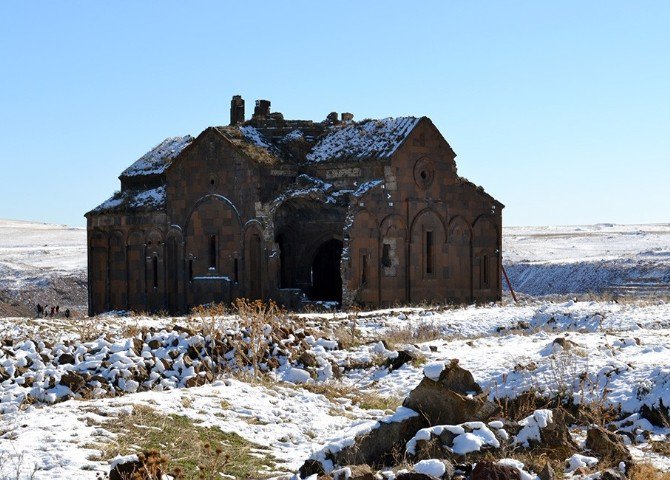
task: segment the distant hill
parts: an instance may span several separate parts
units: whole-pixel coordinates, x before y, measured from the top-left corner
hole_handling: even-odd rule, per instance
[[[656,295],[670,296],[670,224],[626,225],[599,224],[584,226],[532,227],[506,227],[503,232],[503,262],[515,290],[533,296],[593,293],[604,294],[641,296]]]
[[[68,308],[85,313],[87,300],[86,281],[86,228],[11,220],[0,220],[0,316],[20,316],[33,315],[35,304],[61,305],[63,309]]]
[[[505,227],[503,233],[503,262],[516,292],[532,296],[585,294],[589,292],[633,295],[637,296],[656,295],[670,296],[670,224],[630,225],[598,224],[585,226],[534,227]],[[0,316],[32,316],[37,303],[61,306],[84,314],[87,306],[86,228],[0,219]]]

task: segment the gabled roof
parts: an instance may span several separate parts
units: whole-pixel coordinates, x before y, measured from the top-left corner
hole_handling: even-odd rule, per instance
[[[159,175],[163,174],[174,158],[182,152],[195,139],[189,135],[181,137],[169,137],[164,140],[158,145],[144,155],[121,173],[121,177],[132,177],[154,175]]]
[[[357,123],[353,122],[342,125],[332,126],[327,134],[319,139],[305,159],[310,162],[339,161],[358,161],[390,157],[404,141],[421,119],[414,117],[400,117],[375,120],[369,119]]]
[[[231,143],[241,150],[250,158],[259,163],[270,165],[280,163],[280,153],[262,134],[262,133],[252,126],[224,126],[214,128]]]
[[[135,212],[153,210],[164,210],[166,202],[166,191],[165,186],[160,186],[154,188],[139,190],[128,190],[121,192],[117,192],[107,200],[86,214],[103,214],[121,211],[128,212]]]

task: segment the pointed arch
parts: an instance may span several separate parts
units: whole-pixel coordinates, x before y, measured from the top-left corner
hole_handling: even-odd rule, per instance
[[[447,258],[447,288],[449,300],[458,303],[472,302],[472,256],[471,229],[470,225],[464,217],[460,216],[456,216],[450,220],[447,238],[448,243]]]
[[[408,235],[406,221],[399,214],[392,214],[385,217],[380,224],[380,244],[379,248],[380,270],[379,294],[380,302],[384,305],[389,305],[406,302],[408,294],[407,289],[408,285],[407,278],[407,257]]]
[[[446,233],[445,222],[441,215],[431,208],[425,208],[417,213],[412,222],[410,232],[410,243],[409,252],[410,272],[408,276],[410,280],[410,301],[442,301],[445,297],[443,280],[446,274],[445,256],[446,252]]]
[[[266,267],[263,229],[259,221],[254,219],[247,222],[244,228],[244,277],[243,281],[245,296],[251,299],[260,299],[264,298],[265,286],[265,275]]]
[[[183,265],[182,261],[183,257],[183,238],[182,229],[176,225],[172,225],[169,229],[166,238],[166,256],[165,260],[166,270],[166,284],[168,310],[174,313],[184,309],[183,298],[183,279],[182,275],[183,271]]]
[[[356,299],[361,304],[371,303],[375,304],[379,302],[379,275],[380,271],[379,260],[379,224],[376,216],[366,209],[362,209],[355,214],[350,231],[350,249],[351,267],[349,273],[349,290],[357,292]]]
[[[489,300],[492,298],[497,298],[500,287],[500,233],[496,224],[495,218],[488,214],[479,216],[473,224],[472,231],[472,245],[473,269],[472,273],[474,298],[477,301]]]
[[[90,233],[89,240],[89,256],[88,260],[89,284],[89,314],[94,315],[108,310],[108,240],[107,233],[101,229],[95,229]]]
[[[115,310],[124,310],[128,308],[127,287],[127,270],[128,272],[127,261],[126,240],[124,232],[120,230],[114,230],[110,233],[109,242],[109,255],[108,259],[109,263],[108,267],[109,275],[109,308]]]

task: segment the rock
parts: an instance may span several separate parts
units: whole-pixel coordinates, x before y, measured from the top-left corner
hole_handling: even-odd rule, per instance
[[[71,391],[75,393],[80,390],[86,385],[86,381],[83,376],[75,372],[66,372],[61,376],[60,384],[68,387]]]
[[[183,332],[187,334],[187,336],[194,336],[194,332],[190,329],[189,328],[177,325],[174,325],[173,327],[173,331],[180,332],[180,333]]]
[[[308,459],[299,469],[300,478],[306,478],[316,474],[316,475],[320,476],[325,474],[325,471],[322,465],[319,461],[312,459]]]
[[[666,406],[664,404],[662,399],[660,399],[658,407],[654,406],[650,407],[646,405],[642,405],[640,412],[641,416],[646,419],[655,426],[659,426],[665,428],[670,428],[670,409]]]
[[[437,381],[424,377],[418,386],[404,399],[403,406],[419,412],[425,416],[430,426],[439,425],[454,425],[470,421],[484,421],[497,413],[500,409],[495,403],[488,401],[470,372],[458,366],[458,361],[453,361],[443,369]],[[480,394],[475,397],[467,397],[468,393]]]
[[[520,474],[519,470],[512,466],[508,465],[496,464],[489,461],[479,461],[472,471],[471,480],[521,480]]]
[[[213,382],[213,376],[210,372],[206,372],[204,376],[197,375],[189,378],[185,381],[185,387],[190,388],[200,386]]]
[[[140,356],[144,345],[144,343],[141,339],[137,338],[132,338],[132,342],[133,346],[132,349],[136,355]]]
[[[331,368],[332,366],[333,377],[337,380],[341,379],[343,375],[341,367],[333,360],[330,360]]]
[[[318,365],[317,359],[315,355],[311,353],[308,352],[304,352],[299,356],[298,361],[301,363],[306,367],[317,367]]]
[[[425,474],[416,472],[405,472],[397,475],[395,480],[437,480],[437,478],[430,475]]]
[[[74,364],[75,362],[75,358],[72,354],[66,353],[62,353],[58,358],[58,363],[59,365],[70,364]]]
[[[167,461],[165,457],[158,452],[153,450],[137,454],[137,460],[128,460],[113,464],[109,476],[109,480],[125,480],[129,479],[138,480],[153,480],[163,478],[163,474]]]
[[[404,364],[416,359],[417,355],[411,351],[407,350],[398,351],[398,355],[396,358],[392,359],[389,358],[387,364],[390,371],[396,370],[403,366]]]
[[[474,378],[468,370],[464,369],[458,365],[458,359],[454,359],[445,367],[440,375],[438,382],[447,389],[462,394],[478,394],[482,393],[482,389],[474,380]]]
[[[578,344],[564,337],[557,337],[552,343],[559,346],[564,350],[568,351],[575,347],[578,347]]]
[[[620,436],[601,427],[592,427],[587,431],[586,446],[598,456],[602,459],[610,463],[617,465],[621,462],[625,462],[628,470],[632,464],[632,458],[630,453]]]
[[[559,459],[567,458],[578,450],[578,446],[573,440],[569,432],[568,423],[565,412],[561,409],[554,409],[552,412],[552,422],[545,427],[541,429],[540,433],[541,439],[540,448],[548,453],[550,458]]]
[[[351,465],[332,472],[332,476],[333,480],[375,480],[375,473],[369,465]]]
[[[7,372],[5,368],[1,365],[0,366],[0,382],[10,379],[11,377]]]
[[[538,475],[539,479],[542,480],[554,480],[555,478],[555,472],[553,468],[551,466],[549,462],[547,462],[542,469]]]
[[[625,480],[627,479],[626,475],[619,470],[614,468],[610,468],[601,472],[600,480]]]
[[[162,344],[160,340],[156,339],[153,339],[148,342],[148,344],[149,348],[153,350],[158,349]]]
[[[373,467],[378,468],[392,464],[398,451],[403,452],[407,443],[416,433],[420,429],[428,426],[423,417],[400,407],[396,413],[402,419],[396,420],[392,418],[378,422],[378,426],[366,434],[356,437],[354,444],[330,455],[334,464],[344,465],[355,464],[367,464]]]

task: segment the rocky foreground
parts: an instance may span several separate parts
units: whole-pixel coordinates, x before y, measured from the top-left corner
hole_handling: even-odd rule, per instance
[[[0,473],[14,470],[20,459],[22,478],[90,478],[91,471],[107,476],[112,468],[144,459],[174,477],[174,464],[183,456],[175,449],[146,450],[141,431],[155,432],[160,424],[143,425],[141,412],[170,416],[236,434],[255,445],[252,449],[273,465],[238,477],[320,476],[326,478],[423,478],[410,475],[476,478],[485,465],[528,480],[537,477],[612,475],[633,477],[642,464],[670,470],[666,446],[670,437],[669,397],[670,305],[569,302],[565,303],[461,308],[413,308],[372,312],[287,315],[277,310],[208,311],[186,318],[103,316],[93,324],[77,319],[0,320],[0,410],[4,424],[0,436]],[[125,434],[111,426],[120,422],[141,432],[131,443],[124,441]],[[214,473],[230,475],[224,467]]]

